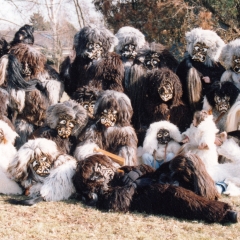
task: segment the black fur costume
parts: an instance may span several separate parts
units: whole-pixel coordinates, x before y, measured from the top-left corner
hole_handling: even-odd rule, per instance
[[[151,175],[155,173],[152,168],[146,165],[141,165],[134,167],[125,166],[117,170],[113,165],[110,159],[102,155],[93,155],[78,163],[76,172],[73,178],[74,185],[81,198],[87,203],[103,210],[110,210],[122,212],[133,211],[144,212],[150,214],[162,214],[190,220],[201,220],[212,223],[213,222],[237,222],[236,212],[231,211],[231,206],[225,203],[219,201],[209,200],[201,196],[197,195],[193,192],[184,188],[168,184],[162,184],[154,181]]]
[[[84,27],[74,36],[74,54],[77,56],[71,57],[67,57],[60,66],[60,76],[64,83],[66,93],[71,97],[78,88],[88,85],[99,89],[100,90],[105,90],[109,89],[123,92],[123,88],[124,68],[120,56],[115,53],[111,52],[118,41],[111,32],[106,29],[101,29],[88,27]]]
[[[212,84],[217,81],[220,81],[221,76],[225,70],[218,60],[224,43],[222,39],[213,31],[209,30],[204,30],[200,28],[195,28],[188,32],[186,34],[187,47],[186,45],[187,52],[184,58],[180,63],[178,67],[176,72],[179,77],[182,84],[183,92],[183,101],[190,106],[192,111],[201,110],[203,105],[203,98]],[[203,80],[208,77],[210,81]]]
[[[55,142],[60,151],[66,154],[72,154],[76,146],[76,141],[78,136],[84,128],[88,122],[88,118],[87,111],[79,104],[73,100],[69,100],[62,103],[58,103],[50,106],[47,110],[46,115],[46,120],[44,126],[40,128],[33,132],[29,139],[42,138],[46,138],[51,140]],[[67,135],[63,134],[63,130],[68,131]],[[70,121],[74,125],[68,126]],[[61,120],[64,122],[60,125]]]
[[[204,102],[203,109],[208,111],[213,114],[214,120],[218,129],[219,129],[221,133],[223,131],[227,131],[228,128],[227,123],[228,114],[233,105],[238,101],[239,101],[239,97],[240,91],[234,84],[235,83],[231,82],[225,81],[227,82],[217,82],[211,85],[208,92],[204,98]]]
[[[123,93],[111,90],[107,90],[101,92],[98,96],[95,106],[94,113],[94,119],[91,125],[86,128],[85,132],[79,136],[79,144],[76,149],[74,155],[77,160],[84,160],[87,155],[93,154],[96,148],[100,148],[110,152],[124,158],[125,160],[125,165],[137,165],[137,158],[136,154],[137,146],[137,139],[136,134],[130,123],[133,111],[132,110],[130,99]]]

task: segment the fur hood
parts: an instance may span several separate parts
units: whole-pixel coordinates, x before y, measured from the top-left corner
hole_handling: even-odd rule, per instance
[[[5,143],[10,143],[14,145],[15,139],[18,135],[15,131],[13,131],[9,125],[5,122],[1,120],[0,121],[0,129],[3,131]]]
[[[146,42],[145,41],[145,37],[142,32],[141,32],[137,29],[129,26],[125,26],[121,28],[120,28],[116,34],[114,35],[116,36],[118,40],[118,44],[115,49],[118,54],[121,54],[121,50],[123,49],[124,45],[128,44],[132,44],[136,46],[136,51],[142,48]]]
[[[222,49],[223,48],[225,44],[224,42],[214,31],[210,30],[205,30],[201,28],[195,28],[188,32],[187,32],[185,36],[186,36],[187,45],[186,49],[190,55],[191,57],[193,52],[194,46],[197,42],[204,43],[209,47],[208,51],[207,52],[207,56],[208,56],[206,60],[207,62],[209,59],[213,62],[218,62]]]
[[[52,105],[47,109],[46,116],[46,123],[50,128],[55,129],[58,124],[59,120],[59,117],[63,115],[68,115],[72,117],[76,122],[76,124],[73,129],[71,135],[72,135],[77,137],[86,125],[88,121],[88,115],[86,110],[78,103],[72,100],[70,100],[62,103],[58,103],[54,105]]]
[[[80,56],[84,54],[85,49],[88,42],[97,43],[101,42],[105,55],[107,52],[111,52],[115,49],[114,48],[118,43],[118,39],[114,36],[112,32],[105,28],[89,27],[85,27],[75,34],[74,39],[74,48],[76,52],[76,56]]]
[[[231,68],[232,67],[232,63],[233,57],[234,56],[240,57],[240,38],[239,38],[230,42],[223,47],[221,54],[220,59],[223,63],[225,67],[227,70]]]
[[[8,169],[10,173],[15,179],[22,180],[26,180],[29,173],[28,174],[28,169],[30,162],[34,157],[44,155],[48,156],[51,160],[53,163],[61,153],[58,149],[56,143],[50,140],[43,138],[36,138],[38,139],[30,140],[23,145],[18,151]]]
[[[146,136],[143,143],[143,151],[146,149],[156,149],[158,144],[157,138],[157,134],[160,129],[165,129],[169,131],[170,132],[170,136],[175,142],[179,142],[182,140],[182,136],[177,126],[167,121],[158,121],[160,122],[155,122],[151,124],[146,133]],[[149,145],[150,143],[150,147]]]
[[[108,109],[111,107],[118,111],[117,121],[116,124],[118,124],[122,126],[130,125],[131,120],[133,112],[131,102],[127,95],[123,93],[112,90],[105,90],[107,91],[103,91],[98,95],[97,102],[96,100],[94,111],[95,119],[99,119],[104,109]]]

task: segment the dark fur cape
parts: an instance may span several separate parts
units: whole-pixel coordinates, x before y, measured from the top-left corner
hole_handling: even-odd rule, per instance
[[[99,60],[95,60],[91,61],[91,60],[84,58],[80,56],[77,56],[73,63],[70,63],[69,57],[64,60],[60,67],[60,76],[64,83],[66,93],[70,96],[72,96],[78,87],[79,88],[86,86],[94,87],[100,90],[115,90],[120,92],[124,91],[123,87],[124,69],[120,56],[115,53],[108,53],[105,57]]]
[[[218,201],[210,200],[201,196],[197,195],[193,192],[184,188],[175,186],[168,184],[150,183],[148,174],[153,174],[153,169],[144,165],[133,167],[125,167],[115,170],[114,176],[108,175],[108,177],[104,177],[106,171],[99,173],[94,166],[105,166],[101,169],[107,169],[111,175],[114,168],[108,160],[105,162],[105,156],[98,156],[93,155],[80,162],[79,161],[73,180],[75,187],[77,191],[84,201],[93,205],[102,210],[109,210],[122,212],[133,211],[144,212],[150,214],[161,214],[191,220],[202,220],[208,222],[218,222],[222,223],[231,221],[229,217],[229,211],[231,210],[231,206],[226,203]],[[139,184],[124,184],[124,176],[132,171],[136,171],[142,176],[135,181],[141,180]],[[146,175],[148,178],[147,184],[141,184]]]
[[[0,40],[0,58],[4,55],[8,53],[10,46],[10,44],[6,41],[4,37],[1,37]]]
[[[119,55],[109,51],[111,51],[114,45],[117,40],[112,33],[106,29],[86,27],[80,30],[74,37],[74,48],[76,55],[75,59],[71,61],[69,57],[64,60],[60,67],[60,76],[64,83],[66,93],[71,97],[76,90],[76,89],[87,85],[98,88],[100,90],[106,90],[108,89],[123,92],[124,67]],[[88,43],[101,43],[102,50],[100,59],[94,60],[87,57],[85,53],[87,49],[86,47]]]
[[[223,66],[218,62],[216,63],[211,67],[207,66],[203,63],[195,61],[192,60],[190,55],[186,55],[185,57],[179,65],[176,72],[182,84],[183,92],[183,101],[190,106],[191,106],[192,110],[193,111],[197,110],[201,110],[202,108],[203,97],[205,96],[209,89],[209,88],[214,82],[219,81],[222,75],[225,70]],[[202,80],[201,79],[202,86],[201,97],[198,103],[194,104],[190,101],[189,97],[188,80],[188,75],[191,68],[195,68],[197,71],[200,78],[200,79],[205,76],[209,77],[211,81],[211,83],[206,83]]]

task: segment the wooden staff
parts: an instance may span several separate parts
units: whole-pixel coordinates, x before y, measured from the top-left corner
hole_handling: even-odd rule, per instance
[[[125,161],[125,159],[117,155],[113,154],[109,152],[99,148],[95,148],[94,150],[95,152],[99,152],[104,154],[109,157],[114,161],[122,166],[124,165]]]

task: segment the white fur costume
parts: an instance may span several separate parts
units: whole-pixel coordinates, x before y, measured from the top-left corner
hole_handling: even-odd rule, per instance
[[[226,191],[223,193],[232,196],[236,196],[240,195],[240,178],[239,174],[240,170],[240,149],[236,142],[232,139],[225,140],[223,144],[218,148],[214,143],[216,134],[218,131],[215,124],[212,119],[212,115],[209,115],[206,120],[202,121],[197,127],[191,126],[183,135],[189,137],[189,143],[184,145],[184,151],[190,151],[190,152],[198,155],[203,161],[209,174],[215,182],[224,182],[228,185]],[[230,163],[218,164],[218,154],[223,156],[233,161]],[[207,144],[208,149],[198,149],[198,146],[202,143]]]
[[[210,115],[196,127],[192,124],[191,125],[189,129],[182,133],[183,137],[183,138],[188,137],[189,141],[188,143],[184,144],[183,148],[185,151],[189,151],[199,156],[203,161],[210,176],[212,176],[213,172],[212,166],[218,164],[218,160],[217,147],[214,142],[215,142],[216,132],[217,134],[218,130],[213,120],[213,117],[214,116]],[[198,148],[200,144],[204,144],[208,146],[207,147],[203,149]]]
[[[167,121],[160,121],[158,122],[152,123],[146,133],[146,136],[143,143],[142,154],[142,155],[146,153],[147,153],[154,156],[157,160],[162,160],[162,159],[166,160],[167,156],[170,154],[175,156],[180,148],[180,144],[179,143],[182,139],[181,134],[178,128],[173,124]],[[168,142],[168,144],[159,144],[157,138],[157,134],[160,129],[165,129],[169,131],[171,139],[173,139]],[[139,155],[139,151],[141,151],[140,147],[138,150],[138,157]]]
[[[43,197],[47,201],[58,201],[68,199],[75,191],[72,181],[72,177],[75,172],[76,166],[76,160],[72,157],[68,155],[60,153],[57,147],[56,143],[50,140],[43,138],[38,138],[34,140],[30,140],[21,147],[18,151],[12,163],[9,167],[9,171],[13,178],[17,181],[19,181],[24,188],[29,190],[29,196],[33,198],[39,196]],[[38,158],[43,155],[48,156],[51,160],[51,167],[48,176],[44,177],[37,174],[33,169],[33,165],[31,162],[31,160]]]
[[[9,165],[13,159],[15,154],[16,154],[16,150],[14,146],[15,138],[18,136],[16,132],[11,129],[8,125],[8,124],[0,120],[0,129],[3,133],[3,139],[0,143],[0,193],[7,194],[21,194],[22,190],[20,186],[14,181],[10,179],[8,174],[7,171]]]

